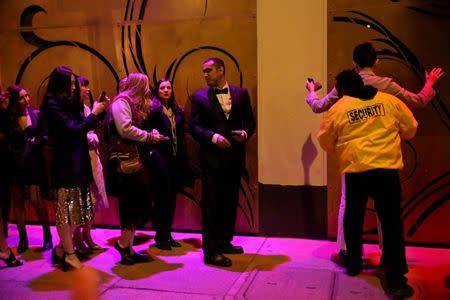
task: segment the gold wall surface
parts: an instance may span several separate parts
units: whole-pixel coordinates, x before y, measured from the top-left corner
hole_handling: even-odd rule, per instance
[[[281,2],[272,0],[260,0],[258,4],[258,92],[259,96],[258,113],[259,143],[258,147],[259,161],[259,183],[286,186],[321,186],[326,185],[326,156],[320,147],[316,138],[316,133],[322,119],[322,115],[313,113],[305,101],[306,92],[305,85],[307,77],[312,77],[317,81],[324,83],[326,79],[326,33],[326,1],[286,0]]]
[[[0,46],[0,79],[3,88],[17,81],[27,89],[32,99],[32,106],[38,109],[46,86],[45,80],[55,66],[65,65],[73,69],[75,73],[89,78],[95,98],[105,89],[110,97],[114,96],[118,80],[131,72],[147,73],[152,83],[164,76],[173,79],[176,99],[186,110],[187,118],[190,110],[189,97],[193,92],[206,86],[201,69],[202,63],[206,58],[216,56],[224,59],[227,69],[227,79],[229,83],[246,87],[249,91],[255,115],[257,111],[256,72],[256,0],[245,1],[237,0],[224,1],[198,0],[138,1],[125,0],[71,1],[26,1],[4,0],[0,2],[0,32],[2,39]],[[256,135],[247,144],[248,149],[247,166],[249,179],[243,178],[240,206],[236,230],[240,232],[258,232],[257,159],[257,140]],[[200,180],[196,179],[195,188],[185,190],[190,196],[179,196],[174,227],[180,229],[200,229]],[[97,214],[95,223],[118,225],[115,199],[110,199],[112,207]],[[188,134],[189,154],[193,164],[197,165],[197,146]]]
[[[392,77],[408,90],[418,93],[424,82],[424,71],[436,67],[442,67],[446,73],[435,87],[437,95],[426,108],[412,110],[419,123],[418,135],[410,142],[402,142],[405,166],[401,174],[403,193],[403,216],[405,227],[406,241],[413,242],[443,244],[450,244],[450,227],[447,219],[450,214],[450,114],[450,77],[447,73],[450,69],[450,43],[448,38],[450,31],[450,5],[448,1],[389,1],[385,0],[367,1],[329,0],[328,8],[328,87],[334,86],[334,77],[344,69],[352,69],[352,52],[355,45],[370,40],[379,54],[380,62],[374,71],[379,75]],[[337,173],[336,157],[329,156],[328,165],[328,228],[329,236],[335,236],[340,193],[340,177]],[[376,239],[375,213],[369,209],[366,214],[365,232],[368,239]]]

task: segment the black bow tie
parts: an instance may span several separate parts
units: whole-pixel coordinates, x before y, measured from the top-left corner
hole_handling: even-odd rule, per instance
[[[228,88],[222,88],[224,89],[217,88],[216,87],[214,91],[216,95],[219,94],[228,94]]]

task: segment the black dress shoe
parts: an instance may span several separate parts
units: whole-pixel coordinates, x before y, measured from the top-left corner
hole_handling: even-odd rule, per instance
[[[161,250],[172,250],[171,246],[169,241],[157,241],[156,243],[156,247]]]
[[[169,246],[172,247],[182,247],[182,245],[178,242],[176,241],[172,238],[170,238],[169,241]]]
[[[217,250],[219,252],[225,254],[240,254],[244,253],[243,247],[239,246],[235,246],[230,243],[228,243],[226,244],[220,245]]]
[[[117,240],[114,244],[114,248],[118,251],[121,256],[121,259],[120,264],[127,265],[132,265],[135,263],[132,257],[129,252],[128,248],[121,248]]]
[[[414,290],[412,287],[405,283],[405,284],[395,287],[388,287],[387,292],[395,298],[398,298],[402,299],[412,297],[414,294]]]
[[[232,262],[230,259],[219,253],[211,255],[204,254],[204,263],[207,264],[223,267],[228,267],[232,266]]]

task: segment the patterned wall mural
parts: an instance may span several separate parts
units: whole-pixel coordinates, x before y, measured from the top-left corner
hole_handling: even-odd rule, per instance
[[[47,77],[56,65],[68,65],[78,74],[88,77],[91,81],[91,89],[97,97],[103,89],[113,98],[118,80],[131,72],[141,72],[148,75],[153,87],[162,76],[173,80],[176,99],[189,116],[189,98],[193,92],[206,86],[200,68],[204,59],[215,56],[223,58],[227,68],[227,78],[230,83],[246,87],[249,91],[253,108],[256,114],[256,1],[182,1],[117,0],[113,1],[50,1],[1,1],[2,35],[12,42],[0,46],[0,78],[3,87],[14,82],[22,84],[32,97],[32,106],[38,108],[44,91]],[[256,136],[248,142],[247,170],[242,179],[237,230],[241,232],[258,232],[258,209],[256,184],[257,174]],[[197,178],[195,186],[187,189],[178,197],[175,221],[175,227],[179,229],[200,229],[200,169],[198,165],[197,145],[187,133],[190,161]],[[118,225],[118,218],[115,199],[110,199],[112,207],[97,214],[95,224]],[[29,213],[29,220],[35,217]],[[50,204],[51,212],[55,208]]]
[[[403,217],[405,228],[406,240],[412,242],[442,244],[450,245],[450,228],[448,220],[450,213],[450,83],[449,71],[450,67],[450,45],[448,38],[450,27],[450,4],[446,1],[369,1],[330,0],[328,10],[328,85],[333,87],[336,74],[344,69],[352,68],[352,51],[354,46],[366,41],[371,41],[377,51],[380,62],[374,71],[379,75],[392,77],[405,88],[416,93],[419,92],[425,81],[425,71],[435,67],[442,67],[447,73],[435,87],[436,95],[425,109],[413,109],[414,114],[419,123],[419,129],[417,135],[413,140],[403,143],[405,167],[401,174],[403,190]],[[328,170],[329,202],[329,232],[332,237],[335,233],[339,199],[340,183],[339,176],[336,172],[337,163],[335,157],[330,157]],[[377,232],[374,209],[368,208],[366,215],[365,233],[367,239],[376,239]]]

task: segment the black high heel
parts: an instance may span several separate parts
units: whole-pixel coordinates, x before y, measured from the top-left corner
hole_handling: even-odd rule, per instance
[[[84,259],[89,257],[89,255],[93,254],[93,252],[84,242],[80,234],[79,233],[75,233],[73,237],[73,242],[76,248],[76,252],[79,257]]]
[[[127,250],[130,256],[135,263],[143,263],[152,262],[154,259],[148,255],[143,255],[136,252],[134,250],[132,254],[131,253],[131,247],[128,247]]]
[[[179,242],[175,241],[171,236],[169,239],[169,243],[168,241],[170,247],[182,247],[182,246]]]
[[[62,270],[63,272],[67,272],[69,268],[70,267],[76,269],[80,269],[84,266],[82,264],[80,268],[78,268],[76,267],[67,261],[67,257],[73,255],[77,256],[75,252],[69,253],[64,252],[64,253],[61,259],[62,261]]]
[[[53,247],[52,237],[51,232],[48,226],[43,226],[43,249],[44,251],[52,249]]]
[[[170,250],[168,251],[172,250],[172,248],[168,240],[163,240],[161,241],[156,241],[156,244],[155,245],[158,249],[163,250]]]
[[[0,258],[1,260],[5,262],[8,267],[15,267],[23,265],[23,263],[22,261],[17,259],[10,248],[7,248],[7,252],[9,249],[10,253],[10,254],[8,258]]]
[[[119,244],[117,240],[114,244],[114,248],[118,251],[121,256],[121,260],[120,263],[124,265],[133,265],[134,263],[134,261],[129,252],[128,248],[122,248]]]
[[[26,230],[20,231],[19,232],[19,243],[17,247],[17,251],[18,253],[22,253],[26,251],[29,247],[27,234]]]
[[[57,248],[62,249],[63,249],[63,247],[58,245],[59,246],[54,247],[52,251],[51,260],[52,264],[60,264],[62,260],[62,258],[57,255],[57,251],[56,250]]]

